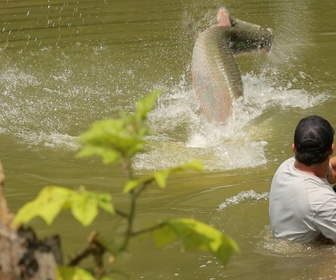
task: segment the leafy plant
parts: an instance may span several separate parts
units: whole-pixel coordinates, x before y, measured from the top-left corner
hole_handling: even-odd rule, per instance
[[[112,215],[118,215],[125,219],[127,227],[121,243],[117,244],[104,241],[95,231],[90,234],[89,241],[85,249],[69,261],[68,266],[58,267],[57,274],[57,280],[78,279],[108,279],[103,259],[106,253],[112,254],[114,258],[127,249],[131,239],[139,235],[150,233],[157,247],[161,248],[179,238],[185,250],[195,249],[210,252],[226,265],[233,252],[239,252],[238,247],[234,241],[220,231],[204,223],[190,218],[168,219],[155,223],[151,226],[138,230],[134,230],[134,220],[136,211],[137,199],[150,185],[155,185],[162,189],[166,187],[169,176],[174,173],[190,170],[197,171],[203,171],[203,166],[201,162],[195,161],[176,167],[154,172],[146,176],[140,177],[135,176],[132,167],[132,158],[136,154],[144,151],[145,137],[152,133],[146,126],[147,115],[154,105],[160,93],[156,91],[138,101],[136,113],[129,115],[124,114],[118,119],[111,119],[100,121],[94,124],[91,129],[81,135],[80,140],[83,145],[77,156],[81,157],[100,156],[104,164],[121,164],[128,182],[121,191],[130,198],[130,210],[126,213],[114,208],[111,194],[91,192],[82,187],[77,190],[73,190],[57,186],[45,186],[34,201],[29,202],[20,209],[14,220],[14,224],[26,224],[36,217],[40,217],[48,224],[52,223],[62,210],[69,209],[74,217],[84,226],[90,225],[98,215],[99,209],[103,210]],[[93,255],[95,260],[95,276],[78,267],[79,263],[89,255]]]

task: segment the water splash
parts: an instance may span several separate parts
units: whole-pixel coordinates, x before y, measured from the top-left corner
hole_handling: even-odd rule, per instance
[[[235,196],[231,197],[226,199],[225,202],[221,203],[218,208],[218,211],[222,211],[225,208],[235,205],[239,204],[246,201],[253,201],[268,200],[269,194],[268,192],[260,193],[258,193],[253,190],[248,190],[250,191],[245,191],[241,192]]]
[[[221,125],[208,123],[198,114],[198,104],[194,91],[189,88],[182,77],[181,83],[173,88],[167,89],[167,93],[159,99],[158,106],[149,115],[151,128],[156,132],[156,136],[148,138],[149,143],[145,153],[138,156],[133,166],[137,169],[160,169],[170,167],[197,159],[203,160],[206,170],[226,170],[259,166],[267,163],[265,152],[267,142],[264,137],[272,131],[271,122],[265,121],[257,125],[253,124],[265,111],[276,108],[287,110],[294,108],[307,109],[327,100],[329,96],[324,93],[311,93],[296,87],[296,83],[307,78],[302,72],[284,87],[277,87],[276,70],[265,69],[262,74],[247,73],[243,78],[245,90],[244,97],[235,101],[233,105],[233,114],[226,124]],[[240,157],[244,153],[244,158]]]
[[[271,229],[268,224],[261,232],[257,242],[255,250],[259,253],[268,256],[272,256],[290,258],[318,258],[325,257],[329,255],[332,260],[335,253],[335,247],[329,242],[320,242],[310,243],[304,244],[286,240],[278,239],[273,236]]]
[[[300,82],[310,78],[302,72],[292,78],[285,87],[278,86],[277,69],[266,69],[260,74],[248,73],[243,76],[245,91],[244,97],[235,101],[232,116],[225,125],[216,125],[206,122],[198,113],[198,103],[188,80],[188,70],[174,86],[159,85],[155,88],[165,88],[166,92],[158,101],[157,107],[149,114],[150,127],[157,134],[149,138],[145,153],[136,157],[134,167],[141,170],[155,170],[174,166],[197,159],[203,160],[206,170],[226,170],[259,166],[267,163],[265,152],[267,141],[263,136],[268,134],[272,129],[271,122],[263,122],[256,125],[251,123],[257,120],[265,111],[278,107],[285,110],[292,108],[310,108],[328,99],[328,95],[324,93],[311,93],[299,88]],[[19,68],[3,55],[4,63],[0,69],[0,96],[2,101],[0,105],[1,134],[11,134],[30,146],[69,150],[77,149],[76,137],[89,122],[111,116],[111,110],[131,112],[134,108],[129,108],[129,99],[136,99],[121,88],[111,92],[108,83],[94,83],[85,80],[74,71],[71,59],[59,55],[64,58],[47,73],[42,72],[36,68]],[[41,59],[53,55],[52,49],[44,50],[40,53]],[[131,68],[119,73],[124,78],[134,75]],[[104,69],[110,71],[112,66],[108,64],[99,66],[99,73]],[[114,105],[116,98],[119,102]],[[113,109],[109,104],[114,104]]]

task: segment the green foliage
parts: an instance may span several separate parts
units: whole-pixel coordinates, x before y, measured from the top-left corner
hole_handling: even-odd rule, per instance
[[[58,267],[56,273],[56,280],[95,280],[95,278],[88,272],[84,270],[77,267],[68,267],[60,266],[62,267]]]
[[[147,176],[141,178],[129,180],[126,184],[124,188],[124,193],[127,193],[140,186],[146,185],[151,183],[154,182],[162,189],[166,187],[168,178],[170,174],[180,172],[184,172],[188,170],[204,171],[203,170],[203,164],[199,161],[195,161],[182,165],[178,167],[170,168],[163,170],[155,172]]]
[[[150,94],[137,102],[137,111],[132,115],[124,115],[119,119],[110,119],[101,121],[94,124],[91,129],[80,136],[80,139],[84,146],[78,154],[79,157],[100,156],[105,164],[118,163],[123,158],[129,159],[138,152],[143,151],[145,142],[144,137],[151,134],[145,124],[147,119],[147,115],[153,106],[160,92],[157,91]]]
[[[239,249],[236,243],[231,239],[218,230],[202,222],[192,219],[183,218],[181,219],[170,219],[164,222],[162,227],[159,227],[153,231],[153,238],[157,247],[160,248],[174,241],[179,237],[182,241],[184,250],[189,250],[196,249],[204,251],[209,251],[219,259],[223,264],[227,264],[228,261],[233,252],[239,252]]]
[[[47,224],[51,224],[61,211],[65,209],[70,209],[74,217],[84,226],[91,224],[98,214],[98,207],[111,214],[114,214],[114,209],[111,203],[112,197],[110,194],[105,193],[99,194],[86,191],[83,187],[76,191],[62,187],[52,186],[47,186],[40,192],[36,199],[28,203],[21,208],[15,217],[13,223],[17,225],[20,224],[26,224],[34,218],[37,217],[41,217]]]
[[[97,280],[92,274],[83,269],[77,267],[73,267],[59,266],[56,271],[56,280]],[[99,280],[110,280],[112,279],[106,276],[102,276],[104,277],[99,278]]]
[[[115,208],[112,202],[112,195],[105,193],[100,194],[87,191],[82,187],[75,191],[63,187],[47,186],[40,192],[36,199],[23,206],[15,217],[14,224],[25,224],[37,217],[41,217],[47,224],[51,224],[62,210],[69,209],[75,218],[84,226],[90,225],[98,215],[99,208],[113,215],[117,214],[125,220],[126,226],[121,243],[107,242],[95,232],[88,240],[88,245],[84,252],[69,262],[72,267],[60,267],[57,272],[57,280],[80,279],[87,280],[96,279],[107,280],[106,275],[104,279],[103,255],[108,252],[115,258],[122,252],[127,249],[130,239],[145,233],[151,233],[157,247],[161,248],[179,238],[185,251],[193,249],[210,252],[225,265],[232,253],[239,251],[237,244],[231,239],[218,230],[208,225],[193,219],[186,218],[165,220],[151,227],[143,228],[137,231],[134,230],[134,219],[136,211],[136,201],[149,184],[155,183],[161,189],[166,188],[169,176],[173,173],[191,171],[203,171],[203,166],[201,162],[195,161],[176,167],[154,172],[146,176],[138,178],[132,175],[132,159],[135,154],[144,151],[145,137],[152,134],[146,126],[147,115],[154,105],[160,93],[156,91],[137,102],[137,111],[131,115],[123,115],[118,119],[108,119],[93,124],[92,128],[80,136],[80,140],[83,146],[78,155],[79,157],[100,156],[105,164],[120,163],[127,177],[127,181],[122,192],[130,197],[130,206],[129,211],[125,213]],[[93,254],[95,261],[96,277],[76,266],[79,260]]]

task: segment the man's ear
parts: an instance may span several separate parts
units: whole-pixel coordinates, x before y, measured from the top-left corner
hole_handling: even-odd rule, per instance
[[[331,146],[330,153],[330,155],[332,155],[334,151],[334,142]]]
[[[295,152],[296,154],[296,149],[294,144],[292,144],[291,148],[294,154]]]

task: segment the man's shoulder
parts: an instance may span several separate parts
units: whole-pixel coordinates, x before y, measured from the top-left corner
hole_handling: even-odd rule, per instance
[[[289,158],[283,161],[278,167],[277,171],[285,169],[292,169],[290,168],[294,167],[295,158],[294,157],[290,157],[292,158]]]
[[[274,177],[275,178],[281,179],[281,181],[285,180],[289,175],[290,178],[292,174],[295,173],[294,166],[295,159],[294,158],[290,158],[282,162],[275,172]]]
[[[291,157],[283,161],[281,165],[279,166],[293,166],[295,161],[295,157]]]

